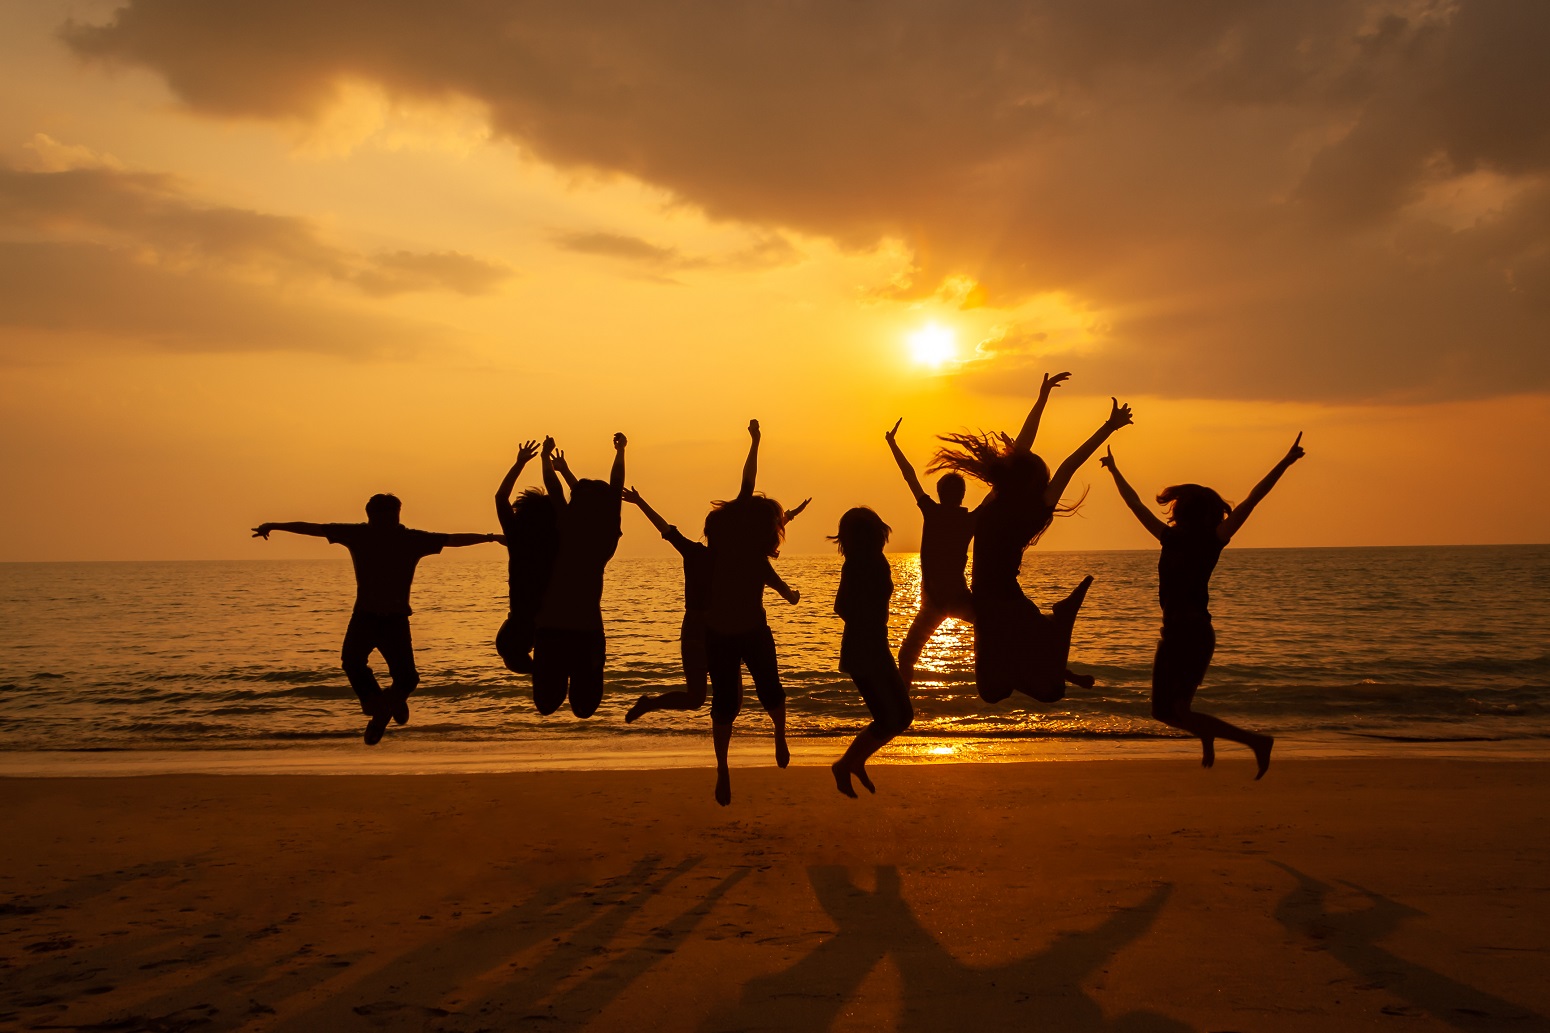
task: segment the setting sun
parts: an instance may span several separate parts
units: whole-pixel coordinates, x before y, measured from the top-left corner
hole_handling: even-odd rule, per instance
[[[912,358],[918,363],[936,369],[955,359],[957,355],[956,335],[953,330],[935,323],[931,323],[909,335],[908,339]]]

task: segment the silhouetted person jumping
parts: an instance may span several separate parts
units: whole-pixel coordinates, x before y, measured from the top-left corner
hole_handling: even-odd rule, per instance
[[[399,522],[401,503],[393,494],[376,494],[366,502],[367,523],[325,524],[304,522],[264,523],[252,529],[254,536],[266,539],[273,530],[323,538],[348,548],[352,561],[357,586],[356,599],[341,651],[341,664],[368,720],[363,739],[368,746],[379,743],[390,719],[403,726],[410,719],[407,698],[420,681],[414,660],[409,620],[412,613],[409,600],[416,565],[422,557],[439,553],[444,547],[460,547],[498,541],[499,535],[474,533],[436,533],[409,529]],[[380,652],[392,680],[389,688],[383,692],[368,661],[373,650]]]
[[[853,798],[857,797],[850,780],[855,777],[870,793],[876,790],[864,767],[867,759],[912,724],[913,711],[906,682],[894,660],[888,637],[889,606],[893,590],[891,571],[884,552],[891,530],[875,512],[865,506],[849,509],[841,518],[834,540],[844,558],[834,609],[844,622],[839,669],[851,676],[874,720],[856,736],[842,757],[830,766],[839,792]]]
[[[1214,490],[1194,483],[1168,486],[1156,497],[1159,504],[1169,508],[1166,522],[1148,509],[1118,469],[1111,451],[1099,461],[1111,472],[1120,495],[1143,526],[1162,544],[1158,570],[1163,623],[1153,667],[1152,712],[1155,719],[1196,736],[1202,741],[1202,765],[1210,768],[1214,763],[1214,739],[1219,737],[1243,744],[1253,751],[1257,765],[1256,780],[1266,774],[1274,737],[1245,730],[1215,717],[1192,710],[1192,702],[1213,657],[1216,639],[1209,607],[1209,582],[1222,550],[1288,468],[1304,456],[1299,435],[1286,455],[1256,486],[1235,510]]]
[[[746,664],[760,702],[774,723],[776,762],[783,769],[791,759],[785,736],[786,710],[774,643],[763,606],[763,591],[769,579],[770,560],[778,555],[788,516],[777,501],[755,492],[760,430],[756,419],[748,424],[751,441],[738,497],[729,502],[716,502],[703,527],[711,559],[710,593],[706,621],[707,660],[712,692],[712,728],[718,769],[715,797],[722,806],[731,803],[728,751],[733,723],[742,705],[742,669]],[[807,505],[805,501],[790,514],[797,514]]]
[[[948,446],[938,451],[931,468],[953,470],[973,476],[989,486],[991,491],[979,507],[972,570],[972,595],[975,617],[975,669],[980,694],[987,702],[1000,702],[1017,690],[1045,703],[1063,698],[1067,679],[1088,687],[1092,678],[1071,676],[1066,669],[1072,627],[1093,578],[1087,576],[1070,595],[1053,606],[1048,616],[1026,596],[1017,581],[1024,551],[1048,528],[1056,512],[1069,512],[1075,508],[1062,506],[1061,498],[1075,472],[1114,431],[1133,422],[1129,408],[1114,401],[1109,419],[1051,475],[1046,463],[1031,450],[1050,392],[1070,377],[1068,372],[1044,377],[1039,396],[1016,439],[1000,434],[955,434],[941,436]]]
[[[609,481],[574,478],[551,438],[545,438],[541,457],[542,475],[557,525],[557,546],[552,572],[538,613],[533,660],[534,703],[542,715],[553,714],[568,697],[573,714],[581,719],[592,716],[602,699],[606,642],[600,606],[606,565],[616,550],[621,531],[621,494],[624,482],[626,437],[620,432],[613,436],[615,454]],[[559,480],[564,475],[572,491],[568,502]]]
[[[540,452],[536,441],[527,441],[519,448],[518,457],[495,492],[495,506],[508,553],[508,578],[509,612],[495,639],[496,649],[508,669],[517,673],[531,674],[538,613],[548,585],[558,545],[558,532],[554,510],[541,488],[525,489],[514,503],[510,496],[523,469]]]
[[[902,418],[884,435],[891,452],[922,513],[923,521],[919,558],[920,574],[919,609],[899,649],[898,665],[906,686],[913,686],[914,668],[922,650],[942,622],[951,617],[970,623],[974,620],[972,595],[965,575],[969,546],[975,532],[977,513],[964,507],[965,481],[961,474],[952,471],[939,477],[936,487],[938,499],[933,500],[922,487],[914,469],[895,440]]]
[[[682,534],[676,526],[670,524],[647,503],[634,487],[623,491],[623,500],[637,506],[662,536],[679,552],[683,561],[685,610],[680,633],[680,649],[685,689],[656,694],[642,694],[624,717],[627,724],[645,715],[660,710],[697,710],[703,706],[707,695],[708,665],[706,650],[706,623],[711,593],[711,560],[709,547]],[[793,605],[799,601],[799,593],[788,587],[766,560],[766,584]],[[787,522],[797,514],[793,511],[784,515]]]

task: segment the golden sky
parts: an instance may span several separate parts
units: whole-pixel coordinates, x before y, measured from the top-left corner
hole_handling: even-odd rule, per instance
[[[629,479],[667,518],[697,531],[709,500],[734,493],[750,416],[766,428],[760,486],[787,503],[814,496],[787,549],[818,552],[844,508],[872,504],[911,549],[919,522],[881,436],[902,415],[901,444],[923,468],[935,433],[966,427],[1017,429],[1044,370],[1074,372],[1052,403],[1038,447],[1054,464],[1102,421],[1115,394],[1137,413],[1113,447],[1142,493],[1189,479],[1240,499],[1301,430],[1309,453],[1247,526],[1245,546],[1544,542],[1550,461],[1550,40],[1550,7],[1539,0],[1159,4],[1146,0],[900,3],[519,3],[496,0],[134,0],[129,4],[33,0],[0,9],[0,560],[327,555],[316,541],[249,542],[243,529],[263,520],[356,520],[369,493],[395,490],[413,527],[493,530],[490,496],[523,439],[553,433],[581,475],[605,476],[614,429],[630,435]],[[1041,548],[1133,548],[1149,544],[1094,462],[1075,482],[1093,488],[1078,517],[1056,523]],[[627,513],[622,555],[664,552],[645,520]]]

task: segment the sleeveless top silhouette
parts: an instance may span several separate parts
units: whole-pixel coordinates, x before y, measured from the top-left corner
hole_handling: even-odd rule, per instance
[[[890,566],[882,553],[845,557],[835,601],[835,611],[844,621],[839,667],[844,672],[864,670],[882,660],[891,660],[891,651],[888,636],[889,605],[893,589]]]
[[[600,607],[606,566],[614,554],[621,534],[618,501],[600,521],[588,514],[586,519],[578,520],[573,501],[557,507],[558,545],[552,571],[539,615],[540,627],[580,630],[601,630],[603,626]]]
[[[767,578],[766,571],[770,569],[769,557],[757,549],[712,546],[709,550],[711,573],[707,627],[721,634],[730,635],[752,630],[765,624],[767,620],[763,604],[763,596]]]
[[[1159,601],[1163,611],[1165,625],[1188,620],[1209,622],[1209,581],[1226,543],[1218,537],[1214,526],[1202,529],[1187,529],[1171,525],[1162,537],[1158,567],[1159,581]]]
[[[547,590],[557,550],[557,531],[548,499],[541,495],[519,498],[520,510],[505,509],[498,514],[507,547],[509,609],[520,614],[535,615]]]
[[[1017,581],[1024,552],[1051,509],[1036,495],[1021,499],[993,490],[977,510],[973,564],[973,591],[976,596],[984,594],[1023,594]]]
[[[344,545],[350,552],[357,586],[355,612],[386,616],[408,616],[412,614],[409,599],[415,568],[420,558],[439,553],[447,543],[448,535],[409,529],[401,525],[355,524],[325,524],[326,538],[331,543]]]
[[[669,525],[662,535],[682,556],[684,577],[684,603],[686,612],[702,613],[709,608],[711,597],[711,556],[709,547],[703,543],[689,539],[674,525]]]

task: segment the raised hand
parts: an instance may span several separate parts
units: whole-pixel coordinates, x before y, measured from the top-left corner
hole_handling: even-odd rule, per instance
[[[539,451],[539,447],[537,441],[529,440],[522,443],[518,452],[518,463],[524,465],[538,455]]]
[[[550,455],[555,450],[555,439],[551,436],[545,436],[542,442],[542,454],[546,456]]]
[[[751,436],[754,440],[758,440],[761,435],[759,421],[756,419],[751,419],[748,426],[748,430]]]
[[[1105,456],[1099,458],[1100,466],[1112,471],[1116,469],[1114,458],[1112,454],[1112,448],[1107,448]]]
[[[263,523],[256,527],[252,528],[253,533],[252,537],[262,538],[267,541],[271,532],[274,528],[273,523]]]
[[[902,417],[900,417],[891,430],[885,433],[885,438],[891,445],[895,440],[896,434],[902,422]]]
[[[1295,441],[1282,461],[1284,465],[1288,466],[1304,457],[1306,453],[1300,445],[1302,432],[1299,432]]]
[[[623,501],[633,504],[640,505],[642,501],[641,497],[637,490],[632,486],[621,490],[621,497]]]
[[[1111,395],[1112,410],[1107,422],[1111,428],[1116,429],[1133,424],[1133,417],[1129,404],[1120,405]]]
[[[803,512],[813,498],[809,497],[794,508],[785,512],[784,517],[784,521],[788,523]]]
[[[616,432],[613,436],[613,444],[616,450],[623,450],[627,444],[627,437],[621,432]]]
[[[563,450],[555,449],[552,454],[552,465],[558,471],[564,472],[568,470],[568,467]]]
[[[1053,389],[1062,385],[1072,375],[1068,372],[1062,372],[1054,374],[1045,374],[1042,380],[1040,391],[1040,395],[1047,397]]]

